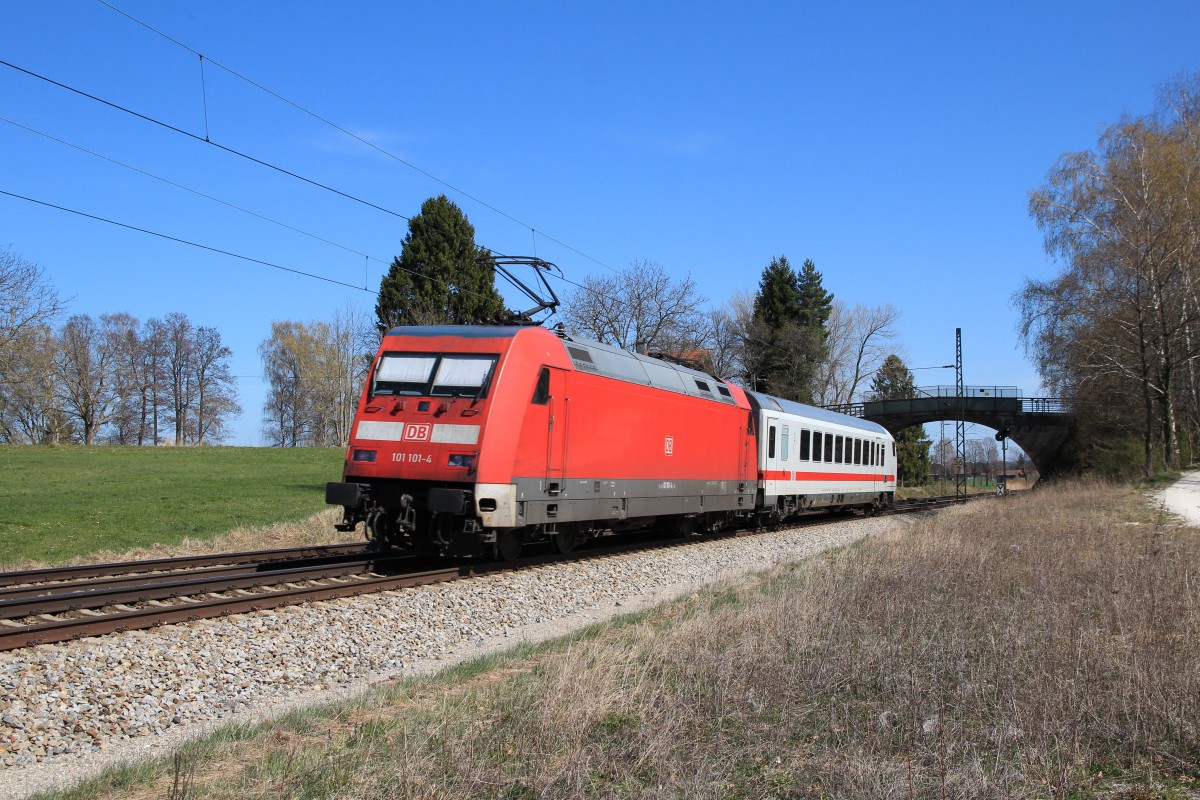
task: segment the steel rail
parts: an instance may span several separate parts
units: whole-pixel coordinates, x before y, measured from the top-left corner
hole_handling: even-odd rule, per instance
[[[168,607],[122,608],[100,616],[46,621],[7,630],[0,627],[0,650],[8,650],[132,630],[149,628],[235,614],[276,608],[281,606],[351,596],[368,591],[376,592],[392,588],[401,588],[446,580],[448,570],[437,570],[369,581],[360,576],[351,583],[302,587],[289,587],[253,595],[184,602]]]
[[[133,585],[120,585],[0,600],[0,619],[14,620],[25,617],[107,607],[115,605],[166,600],[298,582],[304,582],[366,573],[387,562],[401,562],[413,558],[407,555],[373,556],[366,558],[357,558],[348,562],[312,565],[267,571],[232,575],[189,577],[168,580],[158,579]]]
[[[155,572],[166,572],[189,568],[246,563],[258,563],[305,558],[314,558],[365,551],[369,547],[365,542],[335,545],[322,545],[253,551],[211,554],[133,561],[102,563],[86,565],[0,572],[0,587],[26,584],[76,580],[86,578]]]
[[[355,552],[321,557],[299,558],[283,561],[252,562],[203,567],[194,569],[147,573],[143,572],[132,573],[111,577],[104,577],[68,582],[29,584],[0,588],[0,609],[4,609],[6,601],[36,597],[48,597],[78,593],[90,593],[102,590],[143,586],[151,582],[179,582],[195,579],[216,580],[220,578],[241,575],[273,576],[284,570],[308,566],[335,565],[363,559],[362,549]]]

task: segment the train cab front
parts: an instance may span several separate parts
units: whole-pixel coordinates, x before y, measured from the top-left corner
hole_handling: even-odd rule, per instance
[[[326,502],[345,508],[340,530],[354,530],[361,521],[368,539],[382,548],[400,548],[445,555],[477,555],[481,547],[473,490],[479,463],[481,436],[488,417],[491,390],[503,354],[500,342],[490,339],[425,335],[387,335],[376,359],[357,412],[344,465],[343,482],[327,484]]]

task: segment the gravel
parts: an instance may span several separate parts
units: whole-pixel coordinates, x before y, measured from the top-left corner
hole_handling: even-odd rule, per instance
[[[648,607],[712,583],[845,545],[905,522],[903,517],[864,519],[735,539],[714,540],[663,552],[626,555],[594,562],[559,565],[523,572],[228,617],[0,654],[0,796],[17,798],[52,788],[65,788],[116,763],[169,753],[183,741],[227,722],[264,719],[292,708],[348,698],[379,682],[433,672],[450,664],[524,642],[541,641],[627,611]]]

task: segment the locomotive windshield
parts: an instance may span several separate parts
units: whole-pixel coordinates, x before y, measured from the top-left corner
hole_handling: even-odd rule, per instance
[[[418,354],[412,353],[385,353],[378,364],[371,386],[371,395],[443,396],[452,397],[462,396],[485,397],[498,356],[469,354],[457,355]]]

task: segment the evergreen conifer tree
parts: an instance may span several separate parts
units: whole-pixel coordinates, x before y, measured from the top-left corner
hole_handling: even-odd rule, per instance
[[[825,326],[830,317],[834,296],[823,288],[822,281],[822,274],[816,270],[814,262],[810,259],[806,259],[797,275],[797,288],[799,295],[798,303],[800,311],[799,322],[804,326],[821,330],[823,342],[827,337]]]
[[[925,436],[923,426],[915,425],[898,432],[895,437],[897,452],[897,476],[900,484],[910,486],[921,485],[929,481],[930,467],[929,449],[931,442]],[[872,384],[872,392],[876,400],[910,399],[916,396],[914,380],[911,372],[899,357],[893,354],[888,356],[874,378]]]
[[[802,273],[795,272],[784,256],[778,256],[764,269],[755,299],[752,319],[746,331],[746,364],[748,386],[783,398],[809,403],[813,401],[813,385],[818,364],[825,357],[826,323],[832,306],[832,296],[821,287],[821,276],[811,261],[806,259]]]
[[[448,324],[469,324],[494,319],[504,312],[504,301],[494,287],[494,272],[489,263],[490,253],[474,243],[474,229],[457,205],[442,195],[422,203],[421,212],[409,221],[409,230],[403,241],[401,255],[394,259],[388,273],[382,278],[376,309],[378,327],[384,331],[395,325]]]

